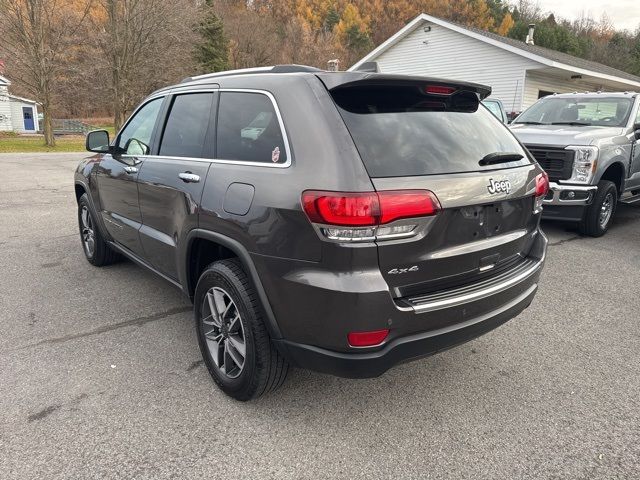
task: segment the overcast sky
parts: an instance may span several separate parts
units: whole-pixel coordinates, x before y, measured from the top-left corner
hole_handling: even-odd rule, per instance
[[[578,18],[583,11],[596,19],[600,18],[602,13],[606,12],[616,29],[627,29],[634,32],[640,24],[640,1],[636,0],[618,0],[612,1],[590,0],[539,0],[540,7],[545,11],[549,11],[554,12],[557,16],[572,20]]]

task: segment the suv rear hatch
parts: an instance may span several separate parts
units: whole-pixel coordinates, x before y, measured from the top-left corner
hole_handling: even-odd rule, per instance
[[[335,85],[321,75],[354,141],[379,197],[380,209],[385,210],[385,196],[397,196],[396,203],[403,203],[402,194],[410,191],[407,202],[434,199],[435,210],[425,216],[397,215],[378,229],[376,240],[380,267],[394,297],[413,297],[474,284],[522,268],[537,232],[542,191],[546,188],[546,177],[507,128],[479,103],[490,91],[487,87],[463,83],[452,83],[435,80],[374,75]]]

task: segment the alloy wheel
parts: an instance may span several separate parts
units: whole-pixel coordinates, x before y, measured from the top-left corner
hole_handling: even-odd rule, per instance
[[[605,197],[601,206],[599,214],[599,223],[600,227],[604,229],[610,221],[613,211],[614,202],[613,193],[608,193]]]
[[[81,223],[81,235],[84,248],[86,253],[89,258],[93,257],[95,250],[95,233],[93,224],[91,216],[87,206],[82,206],[81,211],[80,219]]]
[[[242,372],[244,368],[246,355],[246,348],[245,335],[239,310],[229,294],[223,289],[219,287],[213,287],[205,295],[202,308],[202,318],[203,330],[208,350],[214,363],[220,372],[229,378],[237,378]]]

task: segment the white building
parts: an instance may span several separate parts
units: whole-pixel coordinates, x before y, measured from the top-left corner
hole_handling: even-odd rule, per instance
[[[8,88],[12,82],[0,75],[0,131],[12,131],[24,133],[35,132],[39,131],[39,125],[36,106],[38,102],[9,94]]]
[[[502,101],[507,112],[520,112],[535,102],[538,98],[553,93],[568,93],[576,91],[640,91],[640,77],[598,63],[470,27],[466,27],[423,13],[349,69],[356,70],[368,62],[377,62],[379,70],[384,73],[411,74],[437,77],[481,83],[492,87],[492,97]]]

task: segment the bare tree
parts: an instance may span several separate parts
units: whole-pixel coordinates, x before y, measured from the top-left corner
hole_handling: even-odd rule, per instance
[[[60,61],[66,50],[77,41],[76,36],[78,29],[88,14],[91,0],[82,3],[79,8],[65,8],[64,1],[52,0],[0,0],[0,31],[2,31],[2,49],[8,60],[7,66],[15,80],[40,103],[44,116],[44,139],[49,147],[55,145],[51,119],[51,113],[55,101],[56,79],[64,68],[64,63]]]
[[[184,53],[190,51],[194,42],[194,34],[193,29],[198,8],[195,1],[147,0],[98,0],[98,11],[92,18],[98,34],[97,43],[110,79],[111,99],[116,130],[122,125],[127,115],[140,98],[154,89],[176,80],[178,76],[194,70],[190,56]]]

